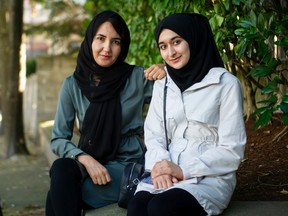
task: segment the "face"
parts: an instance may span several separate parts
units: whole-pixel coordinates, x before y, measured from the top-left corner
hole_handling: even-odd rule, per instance
[[[188,62],[190,58],[190,53],[189,44],[181,37],[173,31],[172,31],[168,29],[163,29],[159,37],[159,49],[162,57],[167,64],[176,69],[180,69],[184,67]]]
[[[120,54],[121,50],[121,40],[120,36],[116,31],[110,22],[105,22],[101,25],[100,25],[94,37],[92,44],[92,50],[94,59],[99,66],[105,67],[109,67],[116,62],[117,59]]]

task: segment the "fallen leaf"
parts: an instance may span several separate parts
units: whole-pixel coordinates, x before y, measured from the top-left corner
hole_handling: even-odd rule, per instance
[[[284,189],[281,189],[283,190],[279,192],[282,194],[288,195],[288,191]]]
[[[241,162],[246,162],[244,161],[248,160],[248,158],[244,158],[244,160],[243,158]]]
[[[268,172],[258,172],[258,175],[261,176],[267,176],[271,174]]]

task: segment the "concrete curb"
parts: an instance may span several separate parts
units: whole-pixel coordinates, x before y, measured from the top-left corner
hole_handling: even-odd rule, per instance
[[[222,215],[225,216],[281,216],[288,215],[288,201],[232,201],[226,210]]]
[[[288,201],[232,201],[228,207],[223,213],[222,216],[279,216],[288,215]],[[44,153],[51,166],[53,161],[57,158],[51,151],[50,146],[50,141],[51,131],[52,125],[46,124],[41,124],[39,128],[39,133],[41,145]],[[97,215],[106,216],[126,216],[127,212],[126,209],[119,208],[116,203],[97,209],[86,211],[82,216],[99,216]],[[74,139],[79,139],[76,135]]]
[[[226,210],[223,212],[222,216],[281,216],[288,215],[288,201],[232,201]],[[97,215],[106,216],[126,216],[127,211],[126,210],[126,209],[119,208],[117,204],[111,204],[111,205],[103,207],[98,209],[92,210],[85,212],[84,216],[99,216]]]

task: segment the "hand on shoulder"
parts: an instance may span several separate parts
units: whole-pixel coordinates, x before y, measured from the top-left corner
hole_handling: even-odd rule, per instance
[[[160,80],[166,76],[166,73],[164,69],[165,65],[163,64],[155,64],[151,66],[148,69],[144,70],[144,72],[146,79],[151,80]]]

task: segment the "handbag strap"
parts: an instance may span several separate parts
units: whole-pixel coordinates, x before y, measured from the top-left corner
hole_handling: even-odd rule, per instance
[[[166,108],[167,92],[167,77],[166,75],[164,87],[163,103],[163,110],[164,126],[165,134],[166,144],[166,148],[168,151],[168,146],[169,142],[167,132],[166,117]]]

